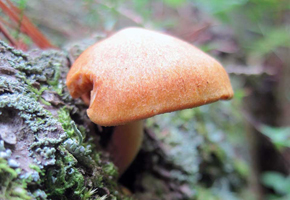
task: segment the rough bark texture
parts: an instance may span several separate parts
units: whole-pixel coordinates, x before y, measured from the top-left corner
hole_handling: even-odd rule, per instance
[[[27,55],[0,42],[0,70],[1,74],[0,81],[0,127],[1,131],[0,150],[0,183],[0,199],[82,199],[97,198],[105,195],[109,198],[122,198],[122,195],[116,183],[116,177],[117,173],[113,165],[101,151],[98,145],[98,138],[91,123],[85,115],[85,108],[80,100],[72,100],[66,90],[64,81],[67,73],[69,64],[66,54],[59,51],[31,51]]]

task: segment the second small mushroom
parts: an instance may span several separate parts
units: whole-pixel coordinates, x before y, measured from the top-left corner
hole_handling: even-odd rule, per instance
[[[109,151],[112,155],[114,163],[118,168],[120,175],[124,172],[133,160],[138,152],[142,142],[143,134],[143,127],[142,120],[162,113],[195,107],[217,101],[221,99],[225,100],[232,98],[233,92],[228,75],[219,62],[190,44],[171,36],[152,31],[139,28],[128,28],[118,32],[110,37],[99,42],[85,50],[74,63],[67,76],[67,86],[73,98],[83,97],[90,104],[87,113],[90,119],[95,123],[102,126],[116,126],[109,147]]]

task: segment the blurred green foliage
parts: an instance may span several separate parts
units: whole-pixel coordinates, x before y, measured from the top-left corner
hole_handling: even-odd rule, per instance
[[[290,199],[290,176],[286,176],[278,172],[270,171],[272,172],[267,172],[263,174],[262,179],[262,183],[269,188],[273,189],[275,193],[276,194],[271,194],[267,196],[267,199],[272,200],[286,200]],[[268,137],[278,150],[282,152],[286,148],[290,148],[290,127],[272,127],[264,125],[260,127],[261,132]]]
[[[155,6],[166,6],[172,8],[173,10],[185,6],[191,6],[192,8],[196,8],[200,11],[212,16],[217,19],[224,25],[230,26],[235,33],[235,37],[238,41],[240,46],[245,53],[263,56],[276,50],[280,47],[290,47],[290,42],[289,35],[290,29],[289,24],[284,23],[283,14],[290,11],[290,3],[286,0],[276,1],[278,0],[234,0],[230,1],[226,0],[159,0],[155,1],[151,0],[135,0],[131,1],[125,0],[117,0],[103,1],[104,3],[97,4],[92,0],[83,0],[89,9],[89,19],[95,26],[96,20],[100,20],[106,28],[112,28],[117,21],[120,14],[119,8],[122,7],[128,8],[142,18],[142,19],[139,25],[143,26],[150,21],[151,26],[158,28],[174,27],[179,22],[172,16],[166,19],[153,18],[154,14],[156,11]]]
[[[286,0],[277,1],[275,0],[236,0],[232,1],[222,0],[191,0],[192,4],[201,10],[219,19],[222,23],[231,27],[235,34],[235,38],[238,40],[240,49],[247,55],[251,57],[252,55],[262,57],[272,52],[276,52],[279,47],[290,47],[290,40],[289,35],[290,29],[290,25],[286,23],[287,19],[283,19],[283,14],[290,11],[290,3]]]
[[[289,26],[288,28],[284,27],[280,27],[273,29],[273,27],[268,30],[266,29],[262,32],[266,35],[253,43],[252,52],[256,54],[263,55],[269,54],[270,53],[280,47],[286,47],[284,48],[290,47],[290,38],[289,36],[290,30]]]
[[[268,137],[275,146],[277,149],[281,151],[288,147],[289,149],[290,145],[290,127],[272,127],[264,125],[260,127],[260,130],[261,132]]]
[[[275,195],[273,194],[267,196],[267,199],[270,200],[286,200],[290,199],[290,176],[285,176],[279,173],[275,172],[266,172],[262,177],[262,181],[264,184],[266,186],[274,190],[275,191]]]

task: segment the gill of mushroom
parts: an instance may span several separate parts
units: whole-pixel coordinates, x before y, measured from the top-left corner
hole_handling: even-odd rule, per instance
[[[120,176],[126,170],[139,151],[143,136],[143,129],[142,120],[162,113],[195,107],[220,100],[226,100],[232,98],[233,92],[229,78],[226,72],[219,62],[192,45],[174,37],[153,31],[140,28],[127,28],[116,33],[110,37],[93,45],[83,52],[72,66],[67,76],[67,84],[70,94],[75,98],[82,96],[89,105],[87,113],[91,121],[102,126],[116,126],[108,148],[119,171]]]

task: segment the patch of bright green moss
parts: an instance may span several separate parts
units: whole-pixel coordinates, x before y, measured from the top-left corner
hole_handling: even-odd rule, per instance
[[[27,188],[27,182],[29,182],[29,180],[17,180],[18,175],[21,170],[20,168],[15,169],[11,168],[8,164],[7,160],[3,159],[5,158],[0,157],[0,199],[22,200],[28,200],[32,199],[32,197],[28,195]]]

